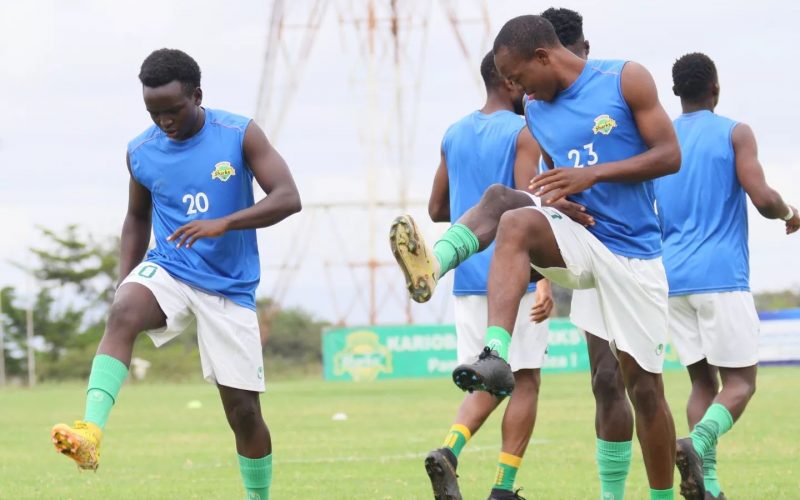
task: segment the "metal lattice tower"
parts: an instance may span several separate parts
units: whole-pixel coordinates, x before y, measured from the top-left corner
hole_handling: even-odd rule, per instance
[[[415,145],[420,90],[423,80],[431,15],[436,3],[425,0],[315,0],[295,1],[275,0],[273,4],[256,117],[273,141],[278,141],[286,113],[290,109],[322,24],[333,15],[341,46],[340,56],[349,67],[348,89],[355,101],[364,104],[355,123],[365,159],[364,174],[365,200],[351,203],[321,203],[305,206],[306,218],[300,230],[294,235],[270,296],[279,302],[291,286],[293,274],[301,267],[306,247],[311,243],[312,227],[323,222],[332,229],[332,238],[342,238],[335,225],[335,215],[354,210],[367,212],[368,250],[360,253],[360,261],[344,255],[339,261],[328,261],[323,264],[338,322],[346,325],[360,307],[366,310],[368,323],[378,323],[382,312],[393,306],[403,308],[407,322],[413,322],[412,311],[404,290],[399,285],[395,263],[379,261],[375,245],[384,244],[386,227],[377,227],[378,212],[389,210],[401,213],[424,202],[408,199],[408,158]],[[476,86],[482,87],[478,73],[472,66],[489,44],[490,28],[487,0],[443,0],[439,3],[456,41],[458,53],[468,64],[465,74],[474,76]],[[357,292],[348,304],[342,303],[331,275],[337,267],[346,269]],[[378,200],[378,181],[396,186],[392,201]]]

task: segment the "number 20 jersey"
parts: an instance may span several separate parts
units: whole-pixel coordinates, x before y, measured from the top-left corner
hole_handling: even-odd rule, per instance
[[[590,168],[600,164],[623,160],[645,152],[647,148],[638,130],[630,109],[621,92],[621,73],[626,61],[608,60],[589,60],[575,82],[549,102],[530,100],[526,101],[526,122],[542,149],[552,158],[555,167]],[[661,232],[654,206],[654,189],[652,181],[631,183],[604,182],[569,197],[571,201],[582,204],[595,219],[595,225],[588,228],[613,253],[630,258],[651,259],[661,255]]]
[[[153,205],[152,214],[155,247],[148,252],[146,260],[158,264],[176,279],[212,294],[224,296],[245,307],[255,309],[255,290],[260,280],[260,266],[255,230],[232,230],[217,238],[201,238],[190,248],[176,248],[176,242],[166,240],[176,229],[194,220],[215,219],[252,206],[254,202],[252,181],[253,176],[245,161],[243,150],[244,134],[251,119],[218,110],[205,109],[205,120],[202,129],[195,135],[183,141],[170,140],[155,124],[129,143],[128,154],[133,178],[151,192]]]

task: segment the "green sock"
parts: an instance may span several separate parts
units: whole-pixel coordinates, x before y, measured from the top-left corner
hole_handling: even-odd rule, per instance
[[[507,362],[508,360],[509,347],[511,340],[511,335],[504,328],[497,326],[489,326],[485,336],[485,344],[491,349],[497,351],[498,355]]]
[[[729,430],[733,424],[733,418],[727,409],[722,404],[716,403],[710,406],[703,417],[700,422],[696,424],[690,434],[691,439],[694,447],[702,459],[707,451],[715,447],[719,437]]]
[[[443,447],[449,448],[453,453],[457,457],[471,437],[471,432],[467,427],[461,424],[454,424],[451,428],[444,442]]]
[[[495,480],[493,487],[495,489],[507,490],[512,491],[514,486],[515,477],[521,463],[522,458],[503,452],[501,452],[499,456]]]
[[[650,488],[650,500],[673,500],[674,496],[673,487],[665,490],[658,490]]]
[[[272,478],[272,453],[264,457],[255,459],[244,457],[240,455],[238,457],[242,479],[247,493],[247,500],[268,500],[270,487]]]
[[[715,497],[720,495],[721,487],[718,480],[716,469],[716,447],[707,450],[703,457],[704,482],[706,491],[711,493]]]
[[[116,400],[120,389],[128,373],[128,368],[120,361],[108,355],[99,354],[94,357],[89,379],[84,420],[95,424],[102,429],[104,429],[112,407]]]
[[[477,236],[465,225],[456,223],[449,228],[442,237],[434,245],[433,252],[440,265],[439,274],[436,279],[441,278],[444,274],[458,266],[459,264],[478,251],[479,243]]]
[[[596,443],[596,457],[601,485],[601,494],[600,498],[603,500],[621,500],[624,498],[625,484],[631,461],[632,441],[614,442],[610,442],[597,438]]]

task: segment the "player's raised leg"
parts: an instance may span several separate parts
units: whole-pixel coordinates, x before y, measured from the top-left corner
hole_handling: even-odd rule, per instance
[[[128,283],[121,286],[118,290],[107,322],[106,329],[93,362],[87,390],[85,414],[83,420],[76,421],[72,426],[61,423],[54,426],[51,431],[51,437],[57,451],[71,458],[83,469],[97,469],[99,462],[99,448],[105,426],[120,389],[127,376],[134,342],[140,332],[165,326],[166,318],[152,292],[142,285],[135,283]]]
[[[235,435],[236,446],[242,479],[248,495],[248,500],[268,500],[270,487],[272,479],[272,448],[270,435],[262,415],[258,392],[238,389],[219,385],[218,387],[228,422]]]
[[[432,297],[438,279],[472,255],[488,247],[494,239],[500,217],[505,211],[534,204],[532,198],[524,192],[517,191],[501,184],[494,184],[487,189],[478,204],[463,215],[434,245],[432,250],[428,249],[423,238],[412,217],[408,215],[401,216],[395,219],[390,230],[390,244],[394,255],[405,277],[407,288],[412,299],[418,302],[426,302]]]
[[[490,269],[488,285],[488,326],[486,336],[486,346],[475,362],[460,365],[453,371],[453,380],[460,389],[467,391],[482,390],[501,398],[510,394],[514,388],[514,377],[507,361],[509,345],[516,320],[520,302],[527,289],[531,273],[530,262],[541,262],[544,267],[565,267],[552,231],[543,213],[526,207],[507,211],[501,215],[497,231],[496,246]]]

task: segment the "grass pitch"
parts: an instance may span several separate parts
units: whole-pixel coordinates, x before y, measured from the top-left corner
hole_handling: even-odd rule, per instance
[[[231,433],[226,424],[215,388],[207,384],[175,385],[143,384],[125,386],[109,421],[98,472],[79,472],[70,460],[55,454],[49,440],[49,427],[56,422],[82,417],[84,384],[42,385],[33,390],[9,389],[0,391],[0,498],[131,499],[187,498],[218,499],[244,498]],[[309,380],[271,383],[262,402],[275,447],[272,499],[421,499],[432,498],[422,462],[426,453],[442,442],[461,397],[449,379],[434,379],[353,384]],[[735,499],[800,498],[800,372],[795,368],[765,368],[759,372],[759,390],[741,421],[722,439],[718,454],[720,480],[728,496]],[[565,499],[598,498],[594,456],[593,403],[587,374],[544,375],[536,430],[516,482],[528,498]],[[499,410],[465,448],[459,464],[460,482],[466,500],[487,498],[499,449]],[[665,376],[668,396],[680,436],[686,434],[684,407],[689,388],[686,374],[672,371]],[[647,499],[647,485],[637,444],[626,499]],[[349,417],[345,420],[332,420],[332,415],[341,412]]]

